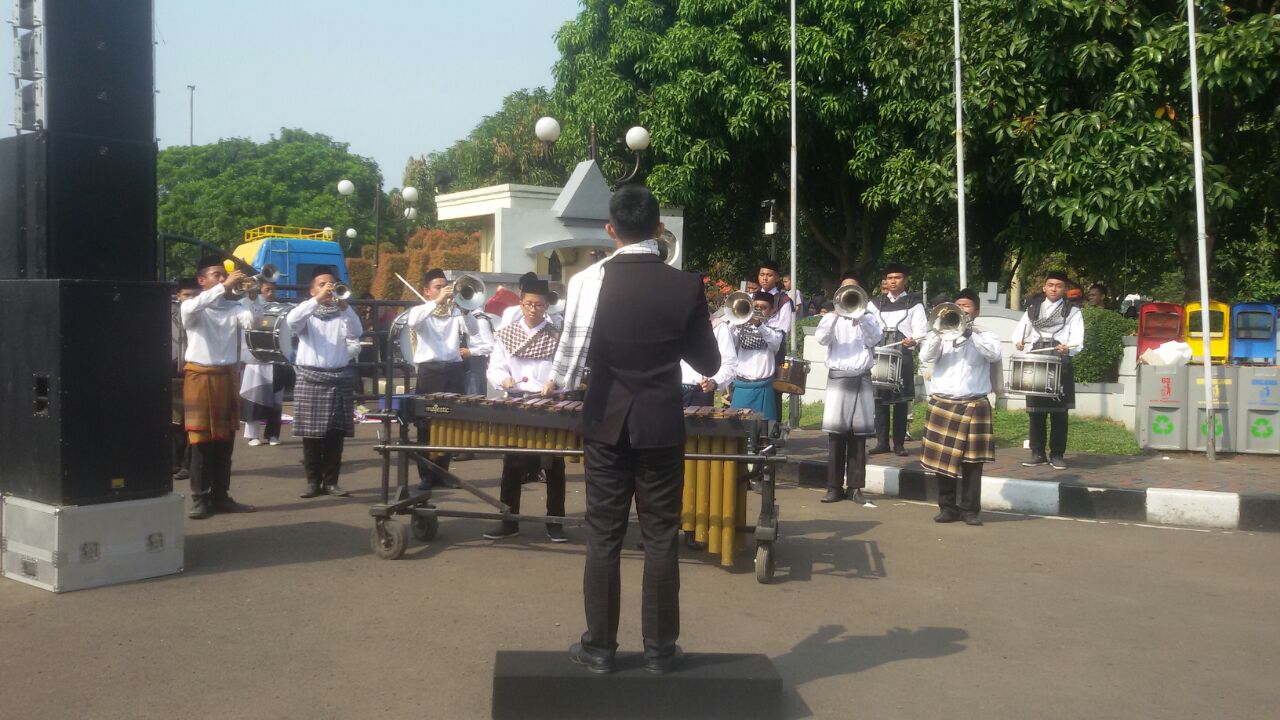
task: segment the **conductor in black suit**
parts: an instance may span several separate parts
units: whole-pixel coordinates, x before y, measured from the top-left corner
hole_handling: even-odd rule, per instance
[[[612,196],[607,233],[618,243],[615,254],[578,274],[570,282],[564,332],[553,374],[561,386],[577,386],[577,366],[584,363],[590,372],[582,415],[587,498],[584,597],[587,630],[569,652],[572,659],[598,675],[612,672],[620,614],[620,553],[629,521],[631,501],[635,497],[645,553],[642,598],[642,631],[647,671],[660,674],[671,670],[684,657],[676,643],[679,633],[678,534],[683,482],[684,430],[679,364],[682,359],[704,376],[715,375],[721,363],[700,278],[662,263],[655,238],[663,231],[656,199],[645,187],[637,184],[623,186]]]

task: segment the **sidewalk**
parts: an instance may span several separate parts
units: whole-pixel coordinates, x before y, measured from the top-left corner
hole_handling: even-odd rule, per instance
[[[1152,453],[1135,456],[1114,456],[1067,453],[1068,470],[1057,471],[1049,467],[1022,468],[1021,463],[1029,454],[1023,449],[1000,448],[995,462],[985,465],[983,488],[983,508],[1048,515],[1280,532],[1280,457],[1238,454],[1221,456],[1213,463],[1199,453]],[[918,465],[919,441],[907,443],[908,457],[883,454],[869,457],[867,490],[914,500],[936,500],[936,478]],[[818,487],[825,482],[827,445],[826,434],[812,429],[792,431],[784,451],[792,461],[780,469],[780,479]]]

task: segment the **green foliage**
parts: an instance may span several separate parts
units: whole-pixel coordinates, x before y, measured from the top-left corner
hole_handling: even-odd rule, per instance
[[[1084,347],[1073,359],[1076,383],[1115,382],[1118,377],[1118,367],[1124,352],[1123,337],[1136,333],[1137,321],[1125,317],[1114,311],[1100,308],[1086,307],[1083,311],[1085,328]]]
[[[157,159],[158,229],[199,238],[230,250],[243,241],[243,230],[266,224],[343,228],[356,227],[361,238],[373,239],[372,206],[378,171],[372,160],[351,154],[346,143],[337,142],[326,136],[293,129],[282,129],[278,136],[261,145],[246,139],[231,139],[208,145],[171,147],[160,152]],[[167,260],[171,275],[187,271],[199,251],[186,245],[174,245]],[[362,189],[353,206],[344,203],[336,191],[336,183],[345,177]]]

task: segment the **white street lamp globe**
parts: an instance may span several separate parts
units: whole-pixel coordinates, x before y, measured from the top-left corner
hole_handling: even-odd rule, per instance
[[[348,228],[345,233],[347,238],[351,239],[355,239],[358,234],[355,228]]]
[[[353,194],[355,190],[354,183],[347,179],[343,179],[338,183],[337,188],[339,193],[344,196],[349,196]]]
[[[539,140],[549,143],[555,143],[561,135],[561,128],[556,118],[545,116],[538,120],[535,126],[535,134]]]
[[[323,228],[322,232],[323,238],[331,240],[333,237],[333,228],[328,226]]]
[[[409,204],[416,203],[419,197],[418,190],[411,186],[409,186],[402,189],[401,194],[404,201]]]
[[[411,207],[404,210],[404,215],[405,219],[410,220],[415,220],[417,217],[417,209]]]
[[[628,130],[625,137],[626,144],[631,150],[639,152],[648,149],[650,142],[650,136],[648,131],[642,126],[635,126]]]

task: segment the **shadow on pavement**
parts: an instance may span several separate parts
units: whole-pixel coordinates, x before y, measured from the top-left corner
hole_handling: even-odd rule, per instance
[[[793,647],[790,652],[773,658],[775,666],[783,679],[789,695],[793,694],[799,686],[815,680],[852,674],[899,660],[939,658],[965,651],[964,641],[970,637],[965,629],[946,627],[922,627],[916,630],[894,627],[881,636],[859,636],[845,635],[846,629],[843,625],[825,625]],[[808,717],[804,712],[808,708],[798,709],[793,707],[793,698],[787,698],[788,718]]]
[[[855,579],[878,579],[886,577],[884,557],[876,540],[865,541],[853,539],[879,526],[879,521],[848,521],[817,519],[795,522],[783,522],[780,528],[782,534],[775,547],[775,559],[777,570],[773,584],[810,581],[814,575]]]
[[[304,563],[321,562],[370,555],[370,527],[361,528],[325,521],[287,524],[187,535],[185,547],[185,575],[200,575]]]

